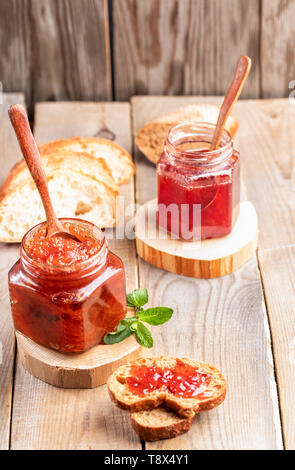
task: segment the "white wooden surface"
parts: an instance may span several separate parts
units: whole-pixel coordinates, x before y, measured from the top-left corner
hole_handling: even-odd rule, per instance
[[[227,397],[223,405],[215,410],[200,415],[194,423],[190,432],[177,438],[147,445],[147,449],[277,449],[282,447],[281,428],[277,392],[274,374],[270,335],[261,282],[256,257],[234,273],[222,278],[210,280],[191,279],[164,272],[140,260],[139,265],[140,284],[152,290],[152,304],[166,305],[175,309],[176,313],[171,321],[161,329],[153,329],[156,339],[153,353],[185,355],[212,363],[221,369],[227,379],[228,387]],[[155,117],[183,105],[200,100],[219,103],[220,99],[209,98],[151,97],[136,97],[132,99],[133,109],[133,134],[135,135],[142,126]],[[156,180],[155,167],[136,150],[136,197],[141,204],[156,196]],[[241,117],[240,128],[241,134],[246,124]],[[247,149],[241,158],[248,159]]]

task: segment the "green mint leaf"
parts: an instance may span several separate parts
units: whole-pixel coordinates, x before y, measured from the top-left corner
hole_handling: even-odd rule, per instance
[[[172,317],[173,311],[171,308],[163,307],[157,307],[153,308],[150,308],[146,310],[143,310],[137,313],[137,317],[142,321],[151,325],[160,325],[168,321]]]
[[[137,321],[132,323],[130,326],[130,329],[134,334],[137,328],[138,322],[138,318]]]
[[[134,333],[130,330],[129,326],[124,326],[126,327],[122,329],[119,324],[119,326],[116,332],[111,332],[106,334],[104,338],[104,342],[109,345],[112,344],[118,343],[124,340],[133,334]]]
[[[124,323],[121,321],[118,326],[116,331],[111,332],[108,334],[113,335],[115,335],[120,332],[124,330],[125,330],[128,325]]]
[[[136,325],[135,336],[138,343],[144,347],[149,348],[153,347],[153,339],[150,331],[146,328],[144,324],[140,322],[139,321]]]
[[[130,307],[139,308],[144,305],[148,302],[148,293],[147,289],[135,289],[134,291],[128,294],[127,295],[127,306]]]
[[[119,327],[121,325],[126,326],[130,325],[135,322],[139,320],[138,319],[137,317],[127,317],[120,321]]]

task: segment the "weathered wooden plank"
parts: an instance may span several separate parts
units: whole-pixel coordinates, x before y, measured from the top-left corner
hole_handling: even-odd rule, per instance
[[[36,101],[50,100],[83,100],[102,99],[107,100],[111,98],[111,81],[107,0],[2,0],[0,4],[0,26],[2,50],[0,58],[0,76],[5,91],[21,90],[26,93],[27,102],[31,112]]]
[[[27,373],[18,361],[16,372],[11,443],[12,449],[122,449],[141,448],[138,438],[130,427],[128,415],[114,407],[108,396],[106,385],[92,390],[65,390],[52,387],[34,378]],[[55,138],[79,135],[101,135],[101,128],[104,134],[110,136],[130,151],[131,147],[130,116],[129,103],[57,103],[43,103],[36,106],[35,136],[40,143]],[[120,240],[110,244],[112,249],[123,259],[127,274],[127,289],[134,289],[137,285],[137,269],[134,243],[127,240]],[[134,198],[133,182],[121,188],[128,202],[132,202]]]
[[[244,97],[260,97],[259,49],[260,41],[260,23],[259,0],[221,0],[167,0],[163,1],[153,0],[115,0],[113,4],[114,83],[115,95],[116,99],[127,99],[134,94],[179,95],[200,94],[207,95],[222,94],[228,88],[237,59],[240,54],[248,54],[253,60],[253,68],[243,93]]]
[[[259,262],[265,291],[272,335],[278,385],[281,408],[281,413],[283,426],[284,442],[287,449],[291,450],[295,450],[295,419],[294,398],[295,376],[295,320],[294,316],[295,296],[295,286],[294,282],[295,276],[295,245],[279,249],[259,251]]]
[[[239,135],[239,147],[244,158],[244,174],[246,178],[248,193],[258,212],[260,223],[259,250],[259,264],[264,286],[272,337],[281,408],[281,412],[285,444],[288,449],[295,449],[295,437],[293,395],[295,383],[294,360],[294,335],[295,331],[294,312],[294,291],[293,287],[294,237],[295,222],[294,217],[295,198],[294,191],[294,163],[295,159],[294,138],[295,109],[288,99],[252,101],[246,103],[237,103],[236,114],[243,125],[243,130]]]
[[[7,279],[7,275],[8,271],[18,257],[18,247],[11,245],[0,243],[0,297],[1,301],[0,324],[0,449],[8,449],[9,443],[10,422],[13,379],[14,353],[15,341],[14,336],[9,301]],[[17,103],[24,103],[24,96],[21,94],[6,94],[1,96],[0,117],[0,150],[1,166],[0,177],[1,181],[7,176],[9,168],[16,162],[20,155],[17,142],[10,124],[7,112],[10,105]]]
[[[260,228],[259,241],[259,249],[276,248],[294,243],[295,219],[294,215],[295,201],[294,187],[295,179],[295,141],[294,136],[295,114],[295,106],[286,99],[279,100],[256,100],[244,102],[238,102],[235,107],[235,113],[240,122],[240,129],[238,133],[238,147],[241,153],[242,167],[250,200],[254,203],[258,214]]]
[[[295,20],[295,4],[293,0],[262,0],[261,21],[261,97],[265,98],[278,97],[287,97],[291,90],[289,84],[294,91],[295,87],[294,81],[295,77],[294,48]],[[293,80],[293,84],[289,83]]]
[[[282,442],[277,393],[274,375],[269,331],[260,278],[256,259],[253,259],[232,275],[210,281],[182,277],[156,269],[141,260],[139,264],[139,274],[141,285],[150,289],[152,305],[166,305],[175,309],[174,318],[164,327],[154,328],[155,344],[152,353],[181,355],[194,357],[213,363],[223,371],[228,383],[228,395],[223,405],[215,410],[200,415],[196,420],[190,432],[176,439],[146,445],[150,449],[274,449],[282,447]],[[192,101],[198,101],[197,96],[186,99],[137,97],[132,99],[133,111],[134,136],[140,127],[158,114],[165,112]],[[155,196],[156,186],[155,168],[136,151],[137,170],[136,187],[137,200],[141,203]],[[244,132],[242,116],[240,134]],[[248,151],[244,158],[248,158]]]

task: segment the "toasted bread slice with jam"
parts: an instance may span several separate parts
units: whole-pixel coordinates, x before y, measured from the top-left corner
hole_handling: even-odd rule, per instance
[[[85,153],[68,152],[63,155],[43,155],[42,159],[51,198],[58,217],[78,217],[93,223],[101,228],[115,226],[120,211],[117,205],[118,188],[104,160],[94,158]],[[39,194],[27,167],[24,161],[20,161],[14,167],[0,189],[0,241],[7,242],[20,242],[25,232],[35,225],[45,220],[45,215]]]
[[[163,406],[166,409],[175,411],[182,418],[193,418],[198,412],[211,409],[222,403],[225,397],[226,391],[226,383],[221,373],[214,367],[206,363],[186,358],[162,357],[155,357],[153,358],[141,358],[134,362],[119,367],[110,377],[108,381],[108,389],[111,398],[118,407],[132,412],[150,410]],[[159,386],[159,388],[152,388],[148,387],[143,393],[138,393],[136,387],[140,387],[140,370],[151,370],[151,368],[156,368],[156,375],[158,370],[165,372],[176,370],[189,366],[195,370],[200,376],[201,381],[206,380],[206,382],[202,382],[195,394],[189,398],[180,396],[180,394],[171,391],[171,387]],[[129,386],[131,381],[135,383],[133,388]]]
[[[116,143],[107,139],[90,137],[74,137],[76,138],[71,138],[54,141],[39,146],[39,150],[42,156],[47,154],[59,156],[64,155],[64,153],[70,151],[70,152],[87,153],[98,159],[103,159],[106,165],[109,169],[116,183],[120,185],[128,182],[133,177],[135,169],[130,154],[122,147]]]
[[[136,143],[141,152],[153,163],[157,163],[163,150],[166,136],[169,130],[176,125],[182,122],[205,122],[213,124],[217,123],[219,111],[219,107],[210,104],[202,103],[195,104],[191,104],[181,108],[177,111],[165,114],[147,124],[139,131],[136,139]],[[238,128],[238,120],[232,115],[230,115],[227,120],[225,127],[233,138],[235,135]]]

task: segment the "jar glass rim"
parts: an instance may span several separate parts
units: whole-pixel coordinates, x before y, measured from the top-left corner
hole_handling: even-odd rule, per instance
[[[100,236],[99,241],[102,243],[98,251],[87,259],[85,260],[70,264],[55,265],[34,259],[26,250],[25,243],[29,236],[33,234],[36,229],[47,223],[44,221],[30,228],[25,234],[22,239],[21,244],[21,255],[25,254],[25,256],[29,263],[33,263],[39,268],[46,270],[48,269],[55,272],[72,272],[82,270],[87,268],[95,260],[100,258],[104,252],[107,246],[106,239],[101,229],[91,222],[77,218],[58,218],[62,222],[67,222],[73,224],[84,225],[86,230],[89,226],[94,233],[94,231]]]
[[[184,141],[190,137],[193,138],[194,136],[207,137],[207,144],[212,141],[213,136],[216,125],[208,122],[183,122],[174,126],[168,131],[165,142],[165,149],[172,151],[174,156],[180,158],[189,160],[195,163],[204,164],[212,164],[216,163],[216,159],[221,160],[226,159],[233,149],[233,141],[229,132],[224,128],[221,135],[220,144],[218,148],[214,150],[204,149],[198,149],[194,150],[190,149],[178,149],[178,143],[181,138]]]

